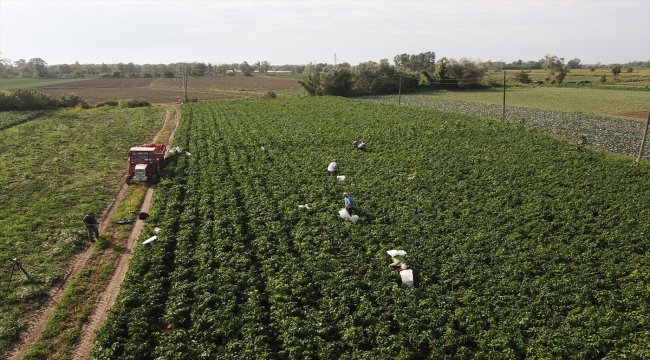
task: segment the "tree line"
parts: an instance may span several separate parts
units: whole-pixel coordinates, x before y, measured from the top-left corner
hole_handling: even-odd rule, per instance
[[[267,61],[247,62],[224,64],[216,64],[200,62],[187,63],[183,62],[164,64],[136,64],[132,62],[127,63],[101,64],[81,64],[80,63],[49,65],[43,58],[21,59],[15,61],[5,58],[0,58],[0,77],[57,78],[112,77],[179,77],[186,70],[190,76],[215,76],[240,75],[251,76],[255,73],[263,74],[277,72],[303,74],[314,68],[324,68],[332,65],[320,64],[296,64],[274,65]],[[476,76],[476,70],[468,68],[473,66],[478,69],[493,70],[532,70],[545,69],[548,65],[548,55],[538,60],[527,61],[517,60],[510,63],[499,61],[492,61],[474,62],[464,59],[457,60],[442,58],[435,63],[435,52],[425,52],[418,54],[404,54],[396,55],[393,60],[395,68],[406,69],[413,72],[425,72],[429,75],[434,75],[436,66],[443,69],[442,78],[449,75],[444,72],[446,66],[450,67],[450,71],[455,72],[459,71],[459,66],[471,72],[470,76]],[[620,67],[624,70],[646,68],[650,68],[650,61],[636,61],[623,64],[614,64],[606,65],[600,64],[588,65],[582,64],[580,59],[576,58],[570,59],[564,64],[564,58],[558,58],[568,69],[590,68],[589,69]],[[391,75],[383,63],[389,60],[382,60],[378,63],[371,62],[359,64],[360,71],[368,71],[368,68],[381,67],[382,78]],[[348,69],[352,68],[349,64],[345,63],[340,65]]]
[[[519,69],[514,78],[522,83],[530,83],[529,70],[544,70],[546,74],[543,82],[553,84],[561,84],[571,69],[579,69],[585,67],[577,57],[566,62],[564,58],[548,54],[538,61],[525,62],[521,60],[508,64],[501,62],[474,62],[467,59],[454,59],[442,58],[436,61],[435,53],[431,51],[418,54],[402,54],[394,56],[392,65],[386,58],[376,62],[371,61],[352,66],[346,63],[336,65],[319,64],[307,66],[303,80],[299,81],[310,95],[327,95],[350,96],[389,94],[400,92],[409,92],[419,89],[473,89],[487,87],[494,84],[485,84],[484,78],[488,71],[497,71]],[[609,65],[615,79],[626,67],[628,72],[636,68],[650,67],[650,61],[629,63],[624,65],[618,64]],[[596,66],[588,66],[591,71],[595,70]]]
[[[260,61],[249,64],[246,60],[241,63],[223,64],[215,64],[199,62],[186,63],[182,62],[167,64],[136,64],[132,63],[100,64],[81,64],[77,62],[69,64],[48,65],[46,61],[41,58],[33,58],[27,61],[23,58],[16,61],[6,59],[0,59],[0,77],[54,78],[114,77],[167,77],[171,78],[181,76],[186,71],[191,76],[222,76],[239,74],[250,76],[254,73],[286,72],[293,73],[302,73],[306,65],[272,65],[267,61]]]

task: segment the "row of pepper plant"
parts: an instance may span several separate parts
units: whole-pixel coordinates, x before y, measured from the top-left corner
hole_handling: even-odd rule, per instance
[[[650,356],[648,265],[650,198],[648,166],[634,167],[631,160],[580,149],[531,129],[455,114],[329,97],[211,102],[184,105],[174,144],[188,151],[170,158],[142,238],[152,236],[154,226],[162,228],[153,244],[138,246],[119,300],[97,338],[93,356],[98,359],[197,358],[339,359],[388,358],[536,358]],[[398,275],[387,266],[388,249],[404,249],[415,273],[416,287],[402,286]],[[353,195],[361,218],[355,225],[338,217],[343,191]],[[342,182],[326,173],[326,165],[337,158]],[[370,145],[366,152],[352,150],[351,141],[361,139]],[[297,207],[308,202],[310,210]]]

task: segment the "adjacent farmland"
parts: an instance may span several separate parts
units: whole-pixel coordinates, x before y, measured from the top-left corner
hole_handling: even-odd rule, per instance
[[[157,108],[123,109],[110,109],[105,107],[92,110],[64,110],[45,113],[21,112],[3,112],[0,118],[5,124],[14,124],[0,131],[0,241],[0,274],[2,295],[0,302],[0,355],[5,351],[27,322],[27,315],[46,300],[46,290],[60,283],[71,256],[86,246],[82,217],[88,211],[102,213],[123,181],[124,163],[128,148],[133,144],[149,140],[161,126],[162,110]],[[22,272],[16,271],[12,282],[8,284],[13,258],[19,258],[33,281],[29,281]]]
[[[635,118],[645,119],[647,112],[650,108],[650,92],[635,90],[609,90],[586,88],[569,88],[545,86],[541,87],[516,87],[508,88],[506,94],[506,102],[508,106],[544,109],[563,112],[570,112],[608,116]],[[503,101],[503,92],[501,88],[477,91],[437,91],[430,94],[432,99],[445,99],[459,101],[476,102],[501,106]]]
[[[154,103],[165,103],[176,102],[184,97],[182,78],[100,78],[41,87],[37,89],[55,98],[72,93],[77,94],[90,103],[95,104],[110,100],[129,99],[145,100]],[[265,96],[269,91],[273,91],[279,96],[292,96],[302,94],[303,91],[297,81],[281,77],[262,76],[250,77],[236,76],[238,77],[201,77],[188,79],[188,98],[203,100],[254,98]]]
[[[292,358],[359,359],[369,358],[650,358],[650,294],[649,245],[650,192],[647,163],[635,168],[630,160],[581,149],[541,133],[511,124],[444,112],[333,98],[307,98],[286,100],[248,100],[183,105],[183,122],[175,136],[176,144],[192,153],[171,158],[142,238],[151,237],[155,226],[162,228],[153,244],[137,247],[121,297],[98,337],[93,356],[100,359]],[[385,250],[404,249],[416,275],[416,288],[401,286],[397,274],[387,266]],[[352,194],[359,208],[360,221],[355,225],[337,218],[343,191]],[[344,182],[326,174],[326,164],[336,157]],[[351,151],[350,142],[356,138],[369,142],[368,152]],[[307,212],[297,207],[306,202],[312,206]]]
[[[563,101],[563,106],[554,101],[542,102],[519,96],[519,106],[509,105],[506,109],[506,121],[525,126],[537,128],[577,143],[580,147],[585,146],[629,156],[638,156],[644,124],[638,120],[599,115],[592,113],[569,112],[570,104],[585,101],[584,89],[559,89],[570,90],[566,95],[574,94],[578,97]],[[468,92],[468,93],[432,95],[406,95],[401,97],[401,103],[405,105],[444,111],[452,111],[474,116],[488,117],[494,119],[502,119],[504,107],[496,104],[494,92]],[[395,104],[399,102],[397,95],[366,97],[362,100]],[[628,109],[634,108],[638,109],[641,103],[647,99],[633,97],[626,102],[625,97],[620,97],[621,101],[628,105]],[[608,91],[600,90],[615,95],[628,93],[645,94],[641,92]],[[553,88],[539,90],[547,94],[556,93]],[[646,147],[643,155],[646,159],[650,154],[650,148]],[[647,112],[628,113],[647,117]],[[559,107],[566,111],[550,110]],[[637,105],[629,105],[636,101]],[[530,106],[522,106],[522,102]],[[530,95],[536,92],[532,89]]]

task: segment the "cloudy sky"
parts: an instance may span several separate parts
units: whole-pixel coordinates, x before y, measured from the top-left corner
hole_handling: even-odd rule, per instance
[[[40,57],[49,64],[72,63],[164,63],[181,62],[232,63],[266,61],[276,64],[334,63],[335,53],[338,63],[347,62],[353,65],[369,60],[392,59],[396,54],[433,51],[440,57],[501,61],[538,60],[548,53],[569,59],[578,58],[585,64],[627,62],[637,60],[650,60],[650,0],[211,0],[109,0],[0,0],[0,57],[14,60]]]

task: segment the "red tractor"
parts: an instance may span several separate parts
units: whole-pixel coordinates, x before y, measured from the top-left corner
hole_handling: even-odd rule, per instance
[[[128,168],[128,173],[126,177],[126,183],[130,184],[133,182],[140,182],[157,183],[160,179],[162,168],[164,164],[164,157],[166,150],[166,145],[151,143],[132,147],[129,149]]]

